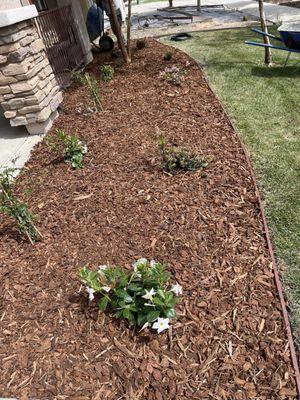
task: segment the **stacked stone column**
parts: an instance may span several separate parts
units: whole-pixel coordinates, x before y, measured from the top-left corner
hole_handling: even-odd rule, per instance
[[[12,25],[0,28],[0,104],[4,111],[5,117],[10,120],[11,126],[25,125],[30,133],[41,133],[49,128],[57,114],[57,108],[62,100],[62,94],[57,83],[54,73],[46,54],[44,44],[32,19],[19,22]]]

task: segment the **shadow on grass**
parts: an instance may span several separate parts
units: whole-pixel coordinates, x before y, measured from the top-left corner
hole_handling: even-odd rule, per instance
[[[285,67],[283,66],[277,67],[273,67],[269,68],[265,66],[256,66],[252,68],[252,74],[253,76],[266,77],[280,78],[284,77],[293,78],[299,78],[300,76],[300,66],[296,67],[297,66],[289,66]]]
[[[198,64],[202,67],[207,69],[212,68],[216,70],[221,73],[226,71],[239,70],[246,68],[247,70],[251,68],[251,67],[255,68],[255,62],[251,62],[243,61],[244,62],[238,61],[219,62],[217,61],[208,60],[200,63]]]

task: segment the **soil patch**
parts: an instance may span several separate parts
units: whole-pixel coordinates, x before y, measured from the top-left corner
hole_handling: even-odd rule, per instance
[[[180,52],[150,40],[146,48],[135,53],[131,66],[117,66],[115,79],[108,84],[100,83],[105,112],[86,115],[81,112],[89,105],[89,96],[85,88],[74,85],[66,93],[62,112],[54,127],[77,134],[88,146],[84,169],[76,170],[56,159],[43,142],[36,147],[29,162],[17,181],[18,193],[26,192],[31,208],[39,217],[38,226],[44,236],[43,241],[33,246],[20,239],[11,220],[0,215],[0,277],[1,287],[0,310],[0,396],[44,399],[148,399],[152,400],[177,399],[293,399],[297,397],[288,343],[256,195],[243,151],[219,102],[209,88],[196,63]],[[151,331],[135,332],[110,316],[98,313],[96,306],[89,306],[76,270],[83,265],[118,264],[130,268],[133,260],[144,257],[166,263],[184,291],[181,303],[177,304],[178,318],[169,333],[158,335]],[[162,132],[172,143],[211,157],[212,161],[206,170],[170,176],[163,174],[154,136]],[[164,66],[174,64],[187,70],[185,83],[178,88],[158,78]],[[99,64],[111,60],[106,56],[100,56],[89,68],[99,78]],[[173,53],[172,63],[162,60],[167,50]]]

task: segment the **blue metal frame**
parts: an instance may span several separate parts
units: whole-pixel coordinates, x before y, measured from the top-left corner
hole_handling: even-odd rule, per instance
[[[278,41],[283,42],[282,38],[268,33],[266,33],[256,28],[252,28],[251,31],[252,31],[259,34],[263,36],[266,36]]]
[[[277,46],[270,44],[266,44],[253,41],[245,41],[245,44],[253,45],[254,46],[265,47],[269,47],[269,48],[281,50],[290,52],[290,53],[294,52],[295,53],[300,53],[300,50],[297,50],[291,49],[287,47]]]
[[[287,51],[288,53],[284,66],[286,66],[292,52],[293,53],[299,53],[300,55],[300,50],[288,48],[288,47],[279,46],[252,41],[245,41],[245,44],[261,47],[262,47]],[[267,33],[264,32],[256,28],[252,28],[251,31],[278,41],[279,41],[284,44],[284,40],[280,37]]]

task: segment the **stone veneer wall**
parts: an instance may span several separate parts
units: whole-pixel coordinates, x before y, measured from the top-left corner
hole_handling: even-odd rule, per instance
[[[5,112],[4,113],[5,117],[10,120],[11,126],[26,125],[30,133],[30,127],[43,126],[52,118],[62,100],[62,94],[60,90],[45,51],[43,42],[39,35],[33,20],[26,20],[10,26],[0,28],[0,103]]]

